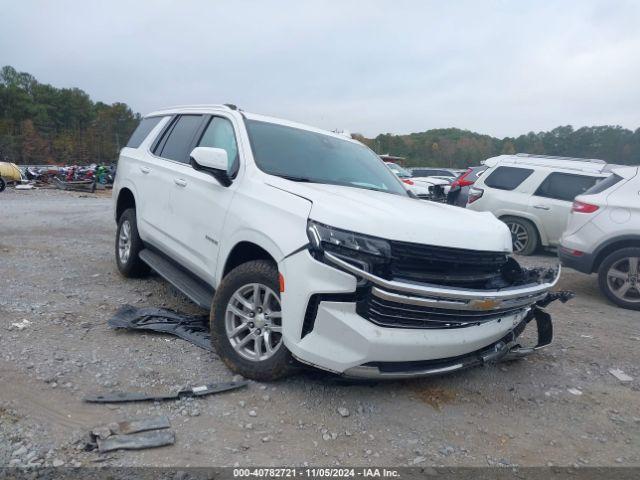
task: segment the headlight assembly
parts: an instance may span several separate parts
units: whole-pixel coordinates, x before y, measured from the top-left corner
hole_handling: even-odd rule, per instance
[[[381,274],[384,266],[388,264],[390,257],[390,245],[386,240],[332,227],[310,220],[307,227],[307,232],[310,242],[310,250],[316,259],[323,260],[323,253],[326,251],[338,256],[364,270]]]

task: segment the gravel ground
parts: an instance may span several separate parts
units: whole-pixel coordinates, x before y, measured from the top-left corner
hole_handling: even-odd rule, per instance
[[[105,323],[120,305],[163,306],[191,313],[201,312],[158,277],[128,281],[117,273],[113,258],[114,226],[108,196],[43,190],[18,192],[8,189],[0,197],[0,465],[228,466],[239,465],[456,465],[473,466],[496,465],[640,465],[640,367],[637,360],[640,343],[640,313],[614,308],[600,296],[595,278],[565,270],[560,287],[576,291],[577,297],[567,304],[552,304],[556,335],[553,345],[527,359],[513,363],[482,367],[443,377],[390,383],[348,384],[326,374],[310,372],[273,384],[250,383],[247,389],[196,399],[116,406],[82,403],[83,395],[107,390],[170,391],[184,385],[229,380],[233,376],[216,356],[171,336],[112,331]],[[82,451],[82,438],[92,427],[109,422],[159,414],[169,417],[177,439],[175,445],[151,450],[102,454]],[[623,384],[607,371],[618,367],[634,379]],[[530,264],[551,264],[555,259],[549,255],[525,259]]]

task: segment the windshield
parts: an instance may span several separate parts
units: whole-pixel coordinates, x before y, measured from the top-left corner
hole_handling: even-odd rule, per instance
[[[406,191],[393,174],[384,165],[381,159],[368,148],[360,144],[326,135],[287,126],[247,119],[246,124],[256,164],[263,172],[297,181],[340,185],[373,190],[402,195],[407,195]]]

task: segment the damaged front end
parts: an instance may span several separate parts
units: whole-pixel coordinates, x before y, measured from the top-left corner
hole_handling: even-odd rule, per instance
[[[504,359],[524,356],[551,343],[553,332],[551,317],[543,308],[555,300],[567,301],[574,295],[569,292],[549,292],[559,281],[561,268],[522,268],[515,259],[502,252],[490,252],[411,244],[402,242],[389,242],[386,258],[367,259],[361,250],[356,257],[345,249],[329,245],[316,253],[317,259],[354,275],[359,280],[356,295],[356,311],[360,316],[381,327],[408,329],[455,329],[475,327],[488,322],[513,322],[513,326],[502,339],[480,350],[460,357],[416,362],[375,362],[354,367],[344,372],[345,376],[365,378],[420,376],[441,373]],[[538,329],[538,343],[532,347],[523,347],[516,340],[533,319]]]

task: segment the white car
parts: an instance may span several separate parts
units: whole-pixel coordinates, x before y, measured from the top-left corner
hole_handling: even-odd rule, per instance
[[[611,166],[600,160],[595,160],[518,154],[516,155],[503,155],[488,159],[483,163],[489,168],[476,180],[474,185],[469,191],[467,202],[467,209],[478,211],[492,212],[495,216],[507,224],[511,232],[514,252],[524,255],[531,255],[540,247],[556,247],[565,228],[574,198],[584,192],[609,175]]]
[[[416,197],[422,200],[440,200],[446,197],[447,190],[444,189],[449,185],[448,181],[432,177],[416,178],[412,176],[411,172],[401,167],[397,164],[392,162],[384,162],[391,170],[406,186],[405,188],[411,192]]]
[[[399,181],[374,152],[357,141],[308,126],[241,111],[234,106],[173,107],[146,115],[120,155],[113,193],[117,229],[115,249],[117,268],[126,277],[143,276],[151,267],[203,308],[210,309],[212,344],[230,369],[252,379],[273,380],[292,372],[300,362],[349,377],[400,378],[441,373],[532,351],[519,346],[517,337],[535,316],[540,348],[551,341],[551,318],[537,307],[555,298],[547,292],[558,280],[559,268],[539,275],[522,270],[511,257],[511,238],[507,227],[489,214],[480,214],[445,205],[412,199]]]
[[[567,227],[561,239],[559,255],[564,265],[588,274],[598,272],[600,290],[614,303],[628,309],[640,310],[640,167],[624,167],[614,169],[613,174],[580,196],[576,197]]]

